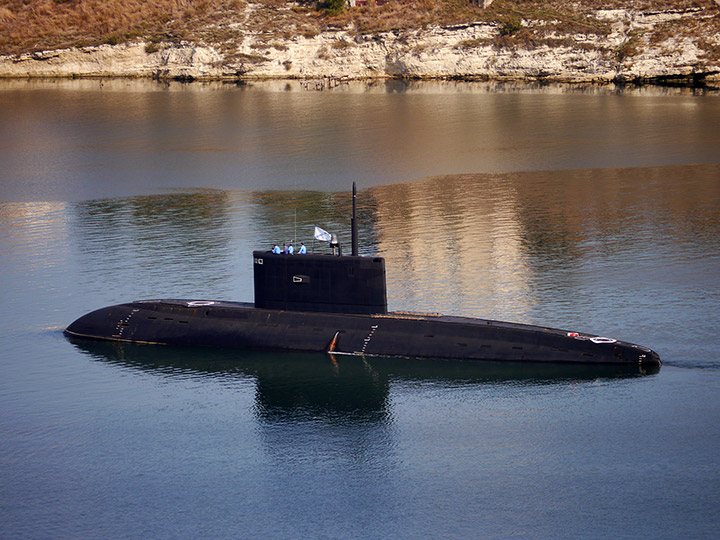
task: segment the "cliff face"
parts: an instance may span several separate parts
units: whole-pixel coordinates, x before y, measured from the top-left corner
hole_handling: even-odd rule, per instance
[[[717,22],[718,8],[696,8],[648,13],[626,10],[597,10],[594,15],[606,28],[604,33],[575,31],[559,33],[554,29],[545,40],[498,39],[503,30],[499,23],[481,22],[453,27],[430,27],[423,29],[362,35],[352,29],[326,31],[317,35],[267,39],[262,33],[246,29],[241,43],[234,47],[203,45],[188,42],[151,44],[140,41],[126,44],[56,50],[0,57],[0,77],[111,76],[195,79],[308,78],[338,77],[359,78],[400,77],[421,78],[456,78],[506,80],[536,79],[563,82],[651,81],[678,79],[687,83],[720,82],[720,32],[704,33],[699,37],[671,30],[677,27],[696,26],[704,21]],[[518,30],[533,28],[548,22],[522,19]]]

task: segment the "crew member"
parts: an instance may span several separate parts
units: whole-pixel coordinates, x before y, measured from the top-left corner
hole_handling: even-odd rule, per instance
[[[272,251],[273,254],[279,254],[282,252],[277,244],[274,244]]]
[[[288,251],[286,252],[290,255],[293,255],[294,253],[294,248],[291,242],[288,247]]]
[[[306,247],[302,241],[299,249],[298,254],[306,254],[307,250],[306,251]]]

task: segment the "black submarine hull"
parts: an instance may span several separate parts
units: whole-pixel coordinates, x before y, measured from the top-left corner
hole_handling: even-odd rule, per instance
[[[168,345],[263,350],[315,352],[369,356],[394,356],[426,358],[528,362],[661,365],[659,355],[650,349],[638,345],[583,333],[529,325],[463,317],[393,312],[380,314],[347,314],[258,308],[250,303],[197,300],[147,300],[116,305],[93,311],[74,321],[64,332],[70,336],[99,340]]]

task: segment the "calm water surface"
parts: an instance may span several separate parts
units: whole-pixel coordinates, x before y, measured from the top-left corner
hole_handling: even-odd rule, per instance
[[[0,327],[0,538],[454,538],[713,538],[720,524],[720,337],[720,100],[683,91],[586,89],[458,84],[352,84],[327,92],[308,92],[290,82],[245,87],[96,81],[33,82],[0,82],[0,279],[3,312]],[[348,245],[349,186],[358,181],[362,253],[387,257],[389,308],[487,317],[590,331],[651,346],[665,361],[659,373],[629,369],[444,362],[162,348],[68,341],[61,330],[75,318],[97,307],[137,298],[182,297],[252,301],[251,250],[290,240],[311,244],[314,224],[336,233]]]

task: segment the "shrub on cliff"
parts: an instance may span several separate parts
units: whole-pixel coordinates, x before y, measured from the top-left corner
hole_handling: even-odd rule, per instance
[[[522,30],[523,26],[521,20],[515,17],[512,17],[501,23],[499,32],[501,36],[510,36]]]
[[[324,10],[329,14],[334,15],[341,13],[344,9],[346,4],[346,0],[323,0],[318,3],[318,8]]]

